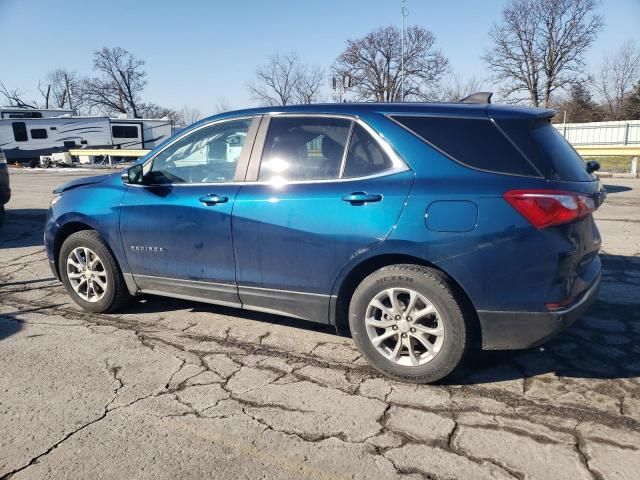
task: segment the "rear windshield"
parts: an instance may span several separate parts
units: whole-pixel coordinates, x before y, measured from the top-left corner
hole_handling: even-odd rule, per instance
[[[394,116],[393,119],[400,123],[427,142],[458,162],[473,168],[491,172],[531,176],[541,176],[531,164],[513,145],[509,140],[495,125],[491,120],[485,117],[481,118],[473,118],[414,116]]]
[[[511,120],[498,120],[497,123],[522,151],[535,166],[549,179],[564,181],[591,181],[595,179],[594,175],[588,173],[584,162],[580,156],[558,131],[553,127],[548,119],[523,119]]]

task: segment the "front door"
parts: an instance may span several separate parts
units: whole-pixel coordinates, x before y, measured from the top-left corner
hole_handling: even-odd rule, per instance
[[[124,197],[121,212],[120,230],[128,263],[136,283],[141,290],[150,293],[167,293],[179,297],[213,301],[217,303],[239,306],[235,277],[235,268],[231,232],[231,213],[239,185],[238,181],[243,179],[253,134],[251,118],[210,124],[190,132],[158,153],[149,166],[142,185],[129,185]]]
[[[237,280],[240,297],[244,307],[327,323],[332,286],[341,269],[348,263],[381,243],[391,231],[400,214],[413,180],[413,173],[391,152],[385,152],[382,143],[375,139],[370,130],[348,118],[279,115],[271,118],[264,142],[256,183],[245,182],[237,195],[233,215],[234,244],[237,262]],[[256,159],[252,158],[250,173],[256,165]]]

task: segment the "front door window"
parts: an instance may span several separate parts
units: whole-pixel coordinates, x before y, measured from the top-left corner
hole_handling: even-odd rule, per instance
[[[241,152],[252,120],[247,119],[216,124],[199,129],[181,139],[161,152],[155,157],[149,176],[148,182],[153,184],[202,183],[226,183],[234,181]]]

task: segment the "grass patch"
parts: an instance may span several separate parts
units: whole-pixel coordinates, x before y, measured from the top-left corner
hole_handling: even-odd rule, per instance
[[[631,171],[631,156],[622,156],[600,157],[591,157],[585,156],[583,159],[585,162],[591,160],[595,160],[599,162],[601,166],[600,171],[607,172],[616,172],[627,173]]]

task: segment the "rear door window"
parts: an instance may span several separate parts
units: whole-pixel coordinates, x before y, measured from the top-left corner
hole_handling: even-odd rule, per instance
[[[352,122],[346,119],[321,117],[280,117],[276,116],[271,119],[264,146],[258,178],[259,181],[298,181],[338,179]]]
[[[498,125],[502,128],[543,174],[546,178],[563,181],[591,181],[596,177],[587,172],[585,164],[581,157],[558,131],[553,127],[548,119],[511,119],[509,120],[498,120]]]
[[[530,176],[540,176],[540,174],[495,125],[492,121],[486,118],[465,118],[417,116],[396,116],[392,118],[401,124],[431,145],[458,162],[473,168],[485,171]]]

